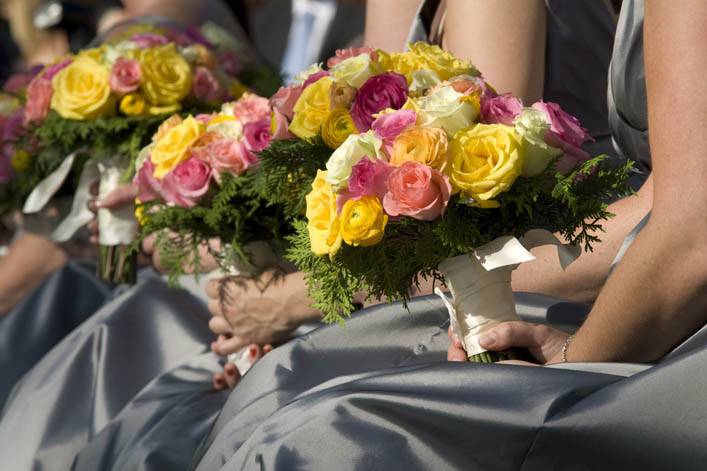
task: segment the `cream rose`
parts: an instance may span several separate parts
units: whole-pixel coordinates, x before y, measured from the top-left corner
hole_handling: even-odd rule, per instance
[[[478,115],[478,109],[462,94],[457,92],[449,85],[435,90],[428,95],[417,99],[409,100],[404,108],[414,110],[418,116],[417,124],[426,127],[436,127],[444,129],[451,136],[458,131],[471,125]]]
[[[338,149],[336,149],[326,164],[327,172],[327,182],[333,186],[336,191],[346,187],[353,167],[363,158],[367,156],[372,159],[380,158],[381,153],[382,141],[371,132],[348,136]]]
[[[548,145],[545,141],[545,136],[550,128],[549,124],[546,120],[544,115],[541,111],[531,108],[524,108],[516,118],[514,124],[516,132],[522,137],[525,142],[525,157],[523,165],[522,174],[525,177],[533,177],[538,175],[546,169],[550,161],[563,153],[560,149]]]

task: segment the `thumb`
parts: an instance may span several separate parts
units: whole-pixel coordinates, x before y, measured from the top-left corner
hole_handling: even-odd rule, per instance
[[[112,209],[132,204],[137,195],[137,187],[132,184],[126,184],[118,187],[107,195],[106,197],[96,203],[96,207],[103,208]]]
[[[540,341],[538,337],[540,333],[535,325],[521,321],[512,321],[501,323],[480,336],[478,340],[481,347],[494,351],[500,351],[508,349],[512,347],[533,347],[539,345]]]

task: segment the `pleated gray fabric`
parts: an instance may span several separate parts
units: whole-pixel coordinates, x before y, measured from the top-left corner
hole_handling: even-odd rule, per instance
[[[8,314],[0,319],[0,410],[15,383],[51,349],[86,319],[100,308],[110,295],[109,289],[95,278],[91,268],[71,262],[51,275],[30,295]]]
[[[163,282],[153,279],[136,286],[101,309],[69,335],[32,368],[15,387],[0,418],[0,455],[3,468],[15,471],[35,469],[50,470],[68,470],[76,455],[98,434],[111,423],[148,383],[207,350],[211,334],[207,327],[208,314],[200,301],[183,291],[169,289]]]

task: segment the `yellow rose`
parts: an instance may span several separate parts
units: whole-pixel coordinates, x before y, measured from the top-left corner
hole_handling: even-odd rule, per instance
[[[388,53],[379,49],[377,51],[378,61],[384,71],[391,72],[395,72],[405,76],[409,85],[413,83],[415,72],[425,69],[427,65],[419,57],[408,52],[398,52]]]
[[[478,76],[479,72],[475,69],[471,63],[460,59],[436,45],[432,45],[422,42],[417,42],[408,45],[409,51],[421,61],[425,64],[425,68],[432,70],[437,73],[442,80],[447,80],[452,77],[460,75],[467,75]]]
[[[174,114],[160,124],[160,125],[153,137],[151,142],[156,142],[160,140],[168,131],[183,122],[182,118],[178,114]]]
[[[443,129],[437,128],[430,128],[416,127],[403,132],[395,139],[392,150],[391,159],[391,164],[398,166],[407,161],[411,161],[420,163],[441,171],[445,170],[447,166],[447,159],[448,141],[446,133]]]
[[[141,65],[142,77],[141,91],[150,103],[159,108],[162,113],[174,112],[180,109],[180,103],[190,92],[192,81],[192,73],[189,64],[177,51],[173,42],[160,47],[146,49],[140,52],[139,59]]]
[[[128,116],[136,116],[141,115],[145,112],[146,106],[146,102],[144,96],[139,93],[129,93],[122,98],[119,105],[120,111],[124,114]]]
[[[350,114],[345,108],[336,108],[330,113],[321,130],[321,134],[325,144],[333,149],[340,147],[349,135],[356,134],[359,132],[356,127]]]
[[[11,157],[11,166],[15,171],[20,173],[25,171],[29,169],[32,163],[32,156],[26,151],[22,149],[18,149]]]
[[[183,122],[167,131],[162,138],[157,141],[151,155],[151,160],[155,167],[154,178],[161,179],[177,165],[187,159],[189,150],[191,146],[205,131],[205,126],[190,115]]]
[[[54,76],[52,80],[52,84],[54,91],[51,101],[51,108],[66,119],[83,120],[88,120],[111,115],[115,112],[115,103],[111,96],[111,91],[109,83],[109,70],[91,57],[86,55],[77,57],[73,62]]]
[[[308,86],[302,93],[295,104],[294,109],[294,117],[288,129],[296,136],[302,139],[310,139],[319,134],[322,126],[326,121],[330,113],[331,107],[330,90],[332,83],[332,79],[328,77],[323,77],[314,83]]]
[[[306,217],[308,221],[308,230],[312,252],[318,255],[328,255],[332,257],[337,253],[341,246],[342,240],[340,232],[340,221],[337,213],[336,198],[331,185],[326,182],[326,171],[319,170],[312,186],[312,190],[306,197]]]
[[[384,234],[384,230],[388,220],[388,216],[383,212],[383,208],[379,199],[375,196],[365,196],[356,200],[350,199],[344,205],[341,211],[341,232],[343,240],[350,245],[356,246],[360,245],[365,247],[374,245],[378,243],[382,240]]]
[[[459,131],[451,140],[449,170],[450,180],[455,193],[460,191],[464,197],[473,199],[473,205],[483,207],[497,207],[498,203],[492,199],[510,188],[522,171],[525,151],[522,140],[512,127],[499,124],[478,124],[470,128]]]
[[[342,81],[337,81],[332,83],[330,90],[331,107],[334,108],[340,107],[350,109],[356,94],[356,89]]]

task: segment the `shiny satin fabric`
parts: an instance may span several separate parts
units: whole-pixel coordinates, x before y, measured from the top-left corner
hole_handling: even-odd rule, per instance
[[[92,268],[71,262],[48,277],[40,286],[20,304],[4,317],[0,319],[0,410],[15,383],[50,350],[67,335],[102,306],[110,294],[110,290],[93,275]]]
[[[207,326],[208,314],[200,301],[183,291],[169,289],[163,282],[153,279],[143,282],[104,306],[42,358],[15,387],[0,417],[0,455],[3,468],[19,471],[32,469],[53,470],[68,470],[76,455],[98,434],[111,423],[148,383],[207,350],[212,336]]]
[[[430,298],[411,302],[411,314],[404,314],[399,305],[373,307],[357,315],[343,328],[330,325],[275,350],[254,367],[231,394],[207,441],[196,456],[194,470],[391,469],[549,470],[616,469],[701,469],[707,456],[704,446],[707,424],[702,414],[707,377],[702,372],[707,356],[707,336],[704,329],[656,366],[619,364],[563,365],[558,368],[534,368],[500,365],[451,364],[445,361],[447,317],[441,302]],[[522,299],[518,309],[523,314]]]

